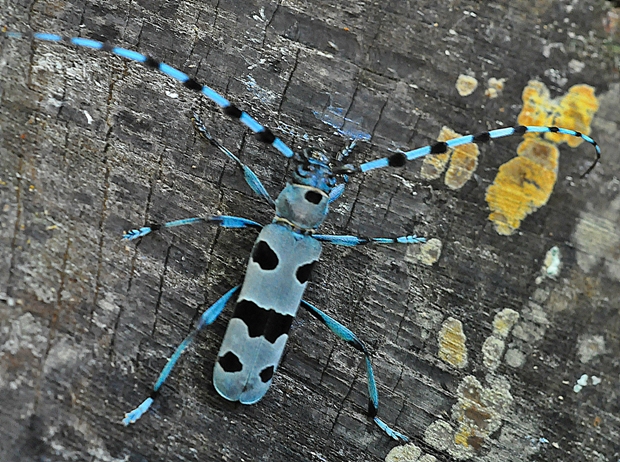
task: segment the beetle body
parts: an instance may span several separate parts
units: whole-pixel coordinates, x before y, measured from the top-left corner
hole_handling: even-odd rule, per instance
[[[278,223],[272,223],[264,228],[259,235],[251,254],[242,287],[215,364],[213,380],[215,388],[224,398],[250,405],[260,400],[268,390],[288,338],[288,332],[302,299],[312,267],[321,254],[321,244],[310,236],[297,233]]]
[[[253,247],[246,271],[245,278],[215,364],[213,380],[216,389],[220,395],[229,400],[249,404],[259,401],[267,391],[280,361],[288,336],[288,332],[297,312],[311,272],[321,253],[321,244],[311,236],[311,232],[321,224],[328,212],[329,193],[334,185],[326,158],[318,151],[307,150],[301,158],[304,162],[299,165],[293,176],[293,182],[287,184],[275,201],[276,215],[273,222],[262,229]]]

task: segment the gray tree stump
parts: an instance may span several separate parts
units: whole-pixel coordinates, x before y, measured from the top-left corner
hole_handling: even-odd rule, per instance
[[[514,235],[499,235],[489,220],[485,194],[501,166],[514,157],[518,139],[504,139],[483,146],[475,176],[458,191],[420,177],[420,161],[354,177],[321,231],[376,236],[423,235],[442,243],[438,261],[421,262],[429,247],[375,246],[345,249],[326,246],[305,298],[353,329],[371,348],[381,400],[378,416],[410,437],[421,453],[443,460],[506,461],[524,460],[617,461],[620,456],[620,264],[619,37],[611,1],[390,1],[386,2],[112,1],[39,2],[0,0],[0,22],[13,31],[35,30],[99,38],[149,54],[198,78],[249,112],[297,150],[310,143],[335,154],[354,132],[373,136],[350,156],[355,164],[433,142],[444,124],[462,134],[515,124],[522,105],[521,92],[532,78],[546,83],[555,98],[576,84],[593,85],[600,102],[591,133],[603,149],[603,160],[586,179],[578,177],[594,159],[592,146],[562,147],[558,178],[548,203],[525,219]],[[396,445],[366,417],[367,396],[363,358],[304,312],[299,315],[273,386],[262,401],[250,407],[224,401],[212,387],[212,368],[230,311],[202,333],[177,366],[149,413],[126,429],[120,419],[147,396],[163,365],[204,309],[240,280],[256,233],[195,226],[164,231],[137,244],[121,242],[122,231],[151,222],[218,213],[236,214],[268,224],[273,212],[253,196],[236,167],[194,135],[188,115],[199,110],[215,136],[253,167],[273,196],[284,187],[292,164],[201,98],[162,75],[111,55],[67,46],[1,38],[0,53],[0,461],[376,461],[401,460],[387,454]],[[469,97],[460,96],[455,86],[459,75],[475,76],[480,85]],[[497,99],[484,94],[490,77],[506,79]]]

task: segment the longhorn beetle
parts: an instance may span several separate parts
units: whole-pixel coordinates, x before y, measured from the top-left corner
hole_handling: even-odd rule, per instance
[[[356,166],[343,162],[355,145],[352,141],[332,163],[324,152],[316,148],[308,148],[297,154],[270,131],[208,86],[201,84],[181,71],[146,55],[95,40],[77,37],[69,38],[47,33],[14,33],[2,28],[4,36],[16,38],[25,37],[46,42],[65,42],[81,47],[108,52],[157,70],[183,84],[186,88],[201,93],[221,108],[223,113],[247,126],[261,142],[272,146],[284,156],[293,159],[295,166],[291,180],[274,200],[251,169],[211,136],[197,114],[192,117],[193,124],[200,136],[220,150],[241,169],[250,188],[276,210],[273,222],[265,226],[245,218],[223,215],[189,218],[147,226],[127,232],[122,239],[135,240],[161,229],[197,223],[206,223],[228,228],[253,228],[261,230],[250,255],[243,285],[232,288],[202,314],[196,326],[178,347],[161,372],[149,397],[122,419],[125,426],[136,422],[150,407],[180,356],[202,328],[213,323],[233,297],[237,296],[234,312],[227,328],[214,368],[214,387],[220,395],[229,400],[249,404],[257,403],[268,390],[282,355],[291,324],[300,305],[340,338],[361,352],[365,358],[369,399],[368,414],[383,431],[396,440],[407,441],[406,436],[390,427],[378,417],[378,394],[368,349],[353,332],[302,298],[312,269],[321,252],[321,242],[344,246],[356,246],[370,243],[385,244],[399,243],[408,244],[425,242],[424,238],[409,235],[393,238],[372,238],[349,235],[326,235],[315,233],[328,213],[328,205],[341,197],[349,176],[385,167],[403,167],[407,162],[431,154],[442,153],[459,145],[484,142],[504,137],[529,133],[560,133],[578,137],[593,145],[596,151],[596,159],[582,176],[588,175],[600,158],[600,148],[592,138],[576,131],[560,127],[520,126],[505,128],[469,135],[395,154]]]

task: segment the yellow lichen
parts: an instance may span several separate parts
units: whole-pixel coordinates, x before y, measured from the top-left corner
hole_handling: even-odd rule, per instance
[[[549,91],[545,85],[538,81],[530,81],[524,90],[522,96],[524,105],[517,119],[520,125],[556,126],[571,129],[589,135],[591,131],[590,126],[594,115],[600,106],[591,86],[585,85],[576,85],[571,87],[563,97],[556,99],[551,99]],[[544,138],[556,144],[565,142],[571,147],[577,147],[583,142],[581,138],[563,134],[547,133]],[[538,134],[527,134],[526,137],[539,138]]]
[[[522,220],[528,215],[547,203],[557,179],[557,171],[559,151],[553,144],[543,141],[528,138],[521,143],[517,149],[518,157],[512,159],[500,167],[494,182],[487,190],[486,200],[492,213],[489,216],[499,234],[509,235],[519,228]]]
[[[463,332],[462,323],[456,319],[449,317],[443,324],[439,334],[439,358],[457,368],[464,368],[467,364],[467,359],[466,338]]]
[[[454,436],[454,442],[467,448],[469,445],[468,441],[472,434],[473,433],[471,428],[467,426],[462,426],[459,430]]]
[[[558,114],[553,120],[552,125],[571,129],[587,135],[591,133],[591,123],[594,116],[599,107],[599,103],[594,94],[594,89],[587,85],[575,85],[569,89],[568,94],[564,96],[560,102]],[[560,134],[548,134],[546,138],[557,144],[565,142],[571,147],[574,148],[578,146],[583,142],[583,138]]]
[[[487,192],[486,199],[491,211],[489,217],[499,234],[509,235],[519,228],[522,220],[527,216],[546,204],[556,182],[559,159],[559,152],[555,145],[565,142],[571,147],[577,147],[583,142],[583,138],[557,133],[546,133],[543,138],[537,133],[528,133],[517,149],[518,156],[500,167],[494,182]],[[518,117],[518,123],[522,125],[547,126],[556,126],[577,131],[587,135],[591,132],[590,124],[599,106],[592,87],[585,85],[574,85],[562,98],[552,99],[549,91],[543,83],[531,80],[523,91],[522,97],[524,105]]]

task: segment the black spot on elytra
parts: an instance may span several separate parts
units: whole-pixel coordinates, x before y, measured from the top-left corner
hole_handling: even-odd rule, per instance
[[[269,381],[273,377],[274,371],[274,366],[269,366],[262,370],[259,375],[263,383],[265,383]]]
[[[275,252],[271,248],[267,242],[263,241],[259,241],[256,245],[253,251],[252,256],[252,260],[259,264],[262,270],[274,270],[278,266],[279,260]]]
[[[316,205],[320,203],[322,199],[323,196],[319,193],[315,191],[310,190],[305,193],[304,198],[309,202]]]
[[[255,338],[263,334],[268,318],[268,311],[260,307],[254,302],[246,300],[239,300],[234,310],[233,317],[242,320],[247,327],[250,338]]]
[[[313,262],[303,265],[298,268],[296,272],[296,277],[298,281],[302,284],[306,283],[307,282],[309,278],[316,261],[313,261]]]
[[[218,362],[224,371],[230,373],[237,372],[241,371],[243,367],[237,355],[229,351],[224,355],[218,358]]]
[[[283,315],[270,310],[270,314],[268,323],[267,323],[265,331],[263,335],[268,342],[274,344],[279,337],[288,333],[292,323],[295,317],[288,315]]]
[[[289,315],[283,315],[272,310],[262,308],[252,301],[246,300],[240,300],[236,306],[232,317],[242,320],[247,327],[249,336],[253,338],[264,336],[266,340],[273,344],[282,335],[288,333],[294,318]]]

